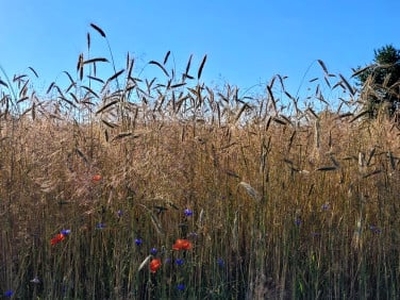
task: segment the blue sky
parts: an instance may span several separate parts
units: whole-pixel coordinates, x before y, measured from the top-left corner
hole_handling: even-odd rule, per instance
[[[144,67],[146,76],[163,76],[156,67],[145,65],[150,60],[162,61],[168,49],[172,52],[177,72],[184,72],[189,55],[193,54],[193,74],[206,53],[208,57],[202,79],[208,84],[222,84],[227,82],[244,90],[256,84],[268,82],[274,74],[288,75],[288,90],[295,93],[300,84],[302,89],[307,87],[307,82],[301,84],[304,74],[309,79],[323,74],[315,60],[322,59],[331,73],[341,73],[347,77],[351,74],[351,68],[371,62],[373,58],[373,50],[387,44],[400,47],[397,22],[400,9],[400,1],[396,0],[306,0],[278,1],[256,0],[244,1],[152,0],[142,1],[128,0],[106,1],[92,0],[48,1],[15,0],[3,1],[0,22],[0,64],[9,76],[28,72],[27,67],[31,66],[39,73],[40,79],[35,82],[37,89],[45,89],[53,81],[60,82],[66,78],[61,72],[65,70],[74,75],[78,56],[81,52],[86,53],[86,33],[90,31],[92,38],[91,56],[109,56],[107,44],[88,24],[95,23],[106,32],[118,69],[124,68],[127,51],[137,59],[136,74]],[[105,78],[112,75],[111,68]]]

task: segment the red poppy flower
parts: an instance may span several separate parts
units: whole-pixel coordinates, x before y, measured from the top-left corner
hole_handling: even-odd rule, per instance
[[[189,240],[185,239],[177,239],[175,243],[172,247],[173,250],[188,250],[192,249],[192,244]]]
[[[95,174],[94,176],[93,174],[92,180],[93,182],[97,182],[101,181],[102,177],[100,174]]]
[[[153,259],[150,263],[150,269],[151,273],[156,273],[157,271],[161,266],[162,265],[161,260],[160,258],[157,258]]]
[[[52,246],[55,245],[60,242],[64,240],[65,239],[65,235],[61,233],[58,234],[52,238],[50,242]]]

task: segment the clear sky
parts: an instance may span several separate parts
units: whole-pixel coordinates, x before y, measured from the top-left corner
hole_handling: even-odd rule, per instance
[[[227,82],[245,89],[259,83],[268,82],[274,74],[288,75],[289,90],[296,90],[310,66],[307,78],[323,74],[315,59],[323,60],[331,73],[341,73],[347,77],[351,74],[351,68],[371,62],[373,58],[373,50],[387,44],[400,47],[398,20],[400,5],[400,0],[285,0],[279,1],[257,0],[242,1],[236,0],[168,0],[119,0],[115,1],[87,0],[52,1],[40,0],[1,0],[0,37],[0,64],[10,77],[14,74],[29,73],[27,67],[32,66],[40,76],[36,88],[45,90],[52,81],[63,81],[64,76],[61,72],[65,70],[74,75],[78,56],[81,52],[86,53],[86,33],[90,31],[92,38],[92,56],[109,56],[107,44],[88,24],[95,23],[106,32],[118,69],[124,68],[127,52],[131,53],[137,60],[136,75],[151,60],[162,61],[167,51],[171,50],[178,71],[183,72],[190,54],[193,54],[193,70],[194,76],[204,54],[209,55],[202,78],[206,83],[219,84]],[[163,76],[154,65],[144,69],[158,76]],[[113,75],[111,69],[107,76]]]

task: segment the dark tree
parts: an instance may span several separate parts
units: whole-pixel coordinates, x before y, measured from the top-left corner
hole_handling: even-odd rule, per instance
[[[367,111],[370,118],[376,118],[380,112],[387,114],[390,118],[396,117],[397,121],[399,121],[400,104],[400,50],[395,48],[391,45],[387,45],[374,51],[374,59],[373,64],[364,68],[359,68],[355,73],[361,87],[361,96],[365,103],[365,111]]]

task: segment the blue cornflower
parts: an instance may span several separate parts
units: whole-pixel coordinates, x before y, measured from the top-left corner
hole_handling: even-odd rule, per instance
[[[300,218],[297,217],[295,220],[295,225],[300,226],[302,222]]]
[[[7,298],[11,298],[13,296],[14,292],[13,290],[6,290],[8,291],[4,292],[4,296]]]
[[[150,252],[152,255],[156,255],[158,251],[156,247],[155,249],[154,246],[150,251]]]
[[[178,266],[182,266],[184,263],[184,259],[176,259],[175,262]]]
[[[105,223],[101,223],[101,222],[97,224],[96,227],[96,228],[101,230],[105,228],[106,226],[106,224]]]
[[[177,289],[180,291],[184,291],[185,289],[185,285],[183,283],[179,283],[177,286]]]
[[[141,238],[137,238],[135,239],[135,243],[137,246],[141,246],[143,244],[143,240]]]
[[[193,215],[193,211],[187,208],[184,210],[184,215],[187,217],[191,217]]]
[[[70,229],[63,229],[63,231],[62,229],[60,233],[64,235],[68,235],[72,232],[71,231]]]
[[[225,266],[225,263],[223,259],[222,258],[218,258],[217,261],[218,266],[222,268],[223,267]]]

